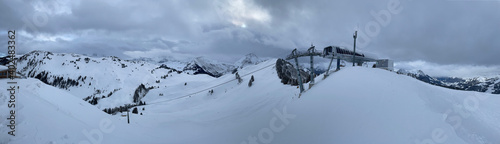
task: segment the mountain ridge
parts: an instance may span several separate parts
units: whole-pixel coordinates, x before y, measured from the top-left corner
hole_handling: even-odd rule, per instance
[[[396,73],[409,76],[430,84],[443,87],[457,90],[472,91],[482,92],[494,94],[500,94],[500,77],[476,77],[470,78],[448,77],[433,77],[424,73],[422,70],[412,71],[404,69],[399,69]]]

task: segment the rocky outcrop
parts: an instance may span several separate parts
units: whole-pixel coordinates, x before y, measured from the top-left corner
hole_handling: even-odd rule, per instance
[[[291,63],[286,61],[282,59],[278,59],[276,62],[276,69],[278,76],[283,84],[289,84],[295,86],[299,85],[298,84],[298,79],[297,70]],[[310,75],[306,72],[302,70],[300,70],[300,73],[302,78],[302,82],[305,83],[309,82],[310,80]]]
[[[492,94],[500,94],[500,82],[498,83],[497,83],[494,85]]]
[[[141,84],[142,85],[139,85],[137,89],[135,91],[133,97],[133,102],[137,104],[139,104],[140,103],[142,98],[146,96],[146,95],[149,91],[149,90],[153,88],[146,88],[145,85]]]

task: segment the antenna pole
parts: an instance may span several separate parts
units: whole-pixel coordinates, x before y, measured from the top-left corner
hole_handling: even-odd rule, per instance
[[[355,66],[355,62],[356,50],[356,42],[357,34],[357,30],[356,30],[353,36],[354,40],[354,46],[353,61],[353,66]]]

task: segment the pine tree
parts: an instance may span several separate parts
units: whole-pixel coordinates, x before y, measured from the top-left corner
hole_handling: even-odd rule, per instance
[[[132,112],[132,113],[137,114],[138,114],[138,112],[137,107],[135,107]]]
[[[248,86],[251,87],[254,80],[254,76],[252,75],[250,80],[249,81]]]

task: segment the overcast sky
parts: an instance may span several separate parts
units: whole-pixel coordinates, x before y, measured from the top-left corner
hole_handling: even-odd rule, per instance
[[[148,57],[167,57],[180,58],[202,56],[222,61],[231,62],[248,53],[254,53],[261,57],[284,57],[295,48],[305,50],[313,43],[319,51],[330,44],[352,48],[354,30],[359,30],[358,49],[400,62],[427,62],[439,65],[495,66],[500,64],[500,0],[494,0],[168,0],[158,1],[106,0],[0,0],[0,31],[4,32],[0,38],[4,49],[0,49],[2,53],[6,53],[6,31],[11,29],[16,30],[18,53],[24,53],[34,50],[45,50],[54,52],[79,53],[102,56],[112,55],[125,58]]]

